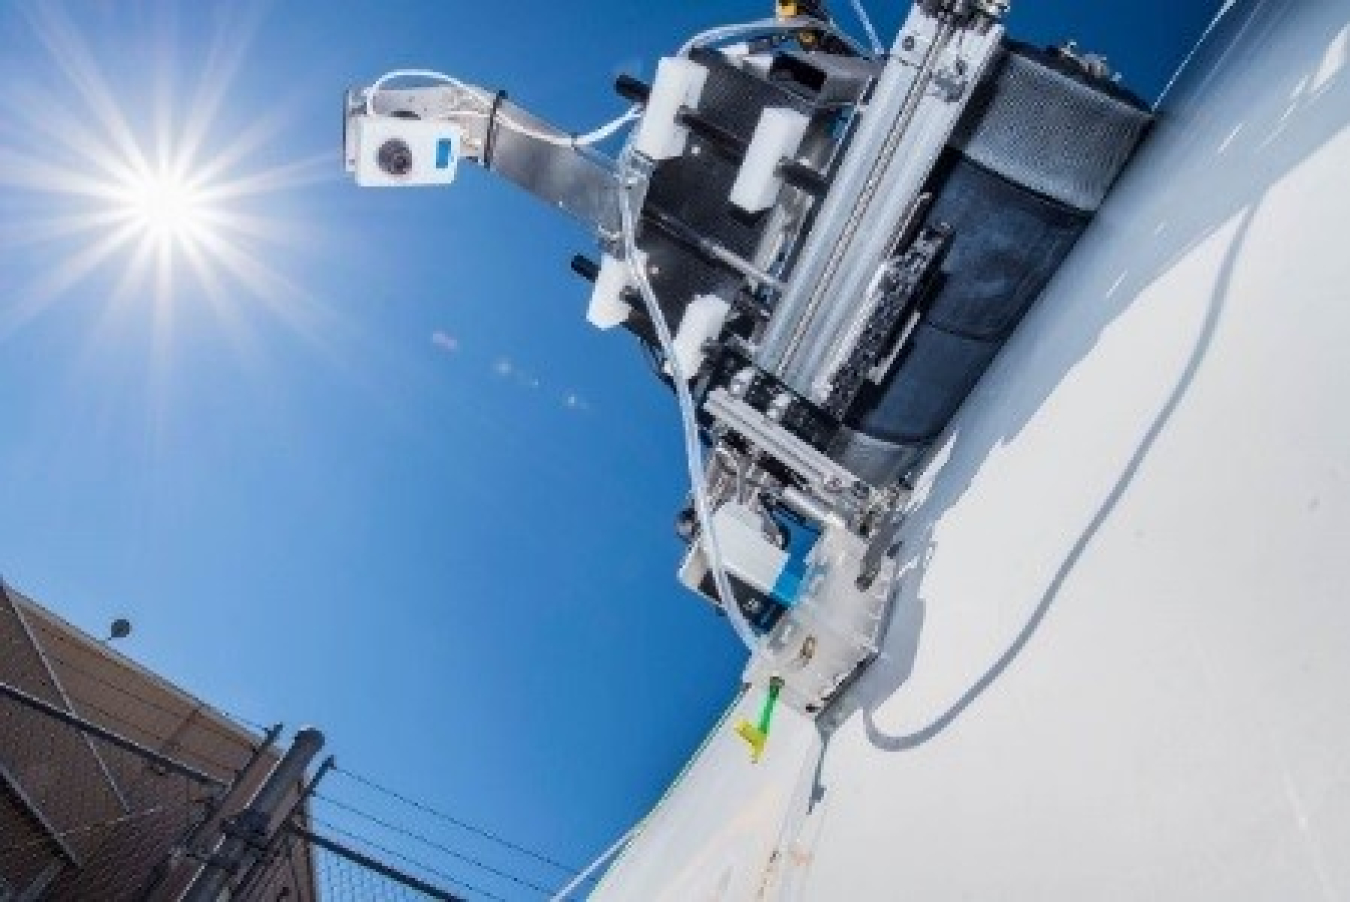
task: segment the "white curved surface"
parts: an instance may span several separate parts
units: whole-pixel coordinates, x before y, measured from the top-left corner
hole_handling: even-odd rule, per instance
[[[602,887],[597,898],[1012,899],[1350,899],[1350,369],[1350,2],[1232,3],[1172,94],[1161,126],[1060,275],[963,410],[909,522],[896,615],[883,658],[854,689],[819,764],[819,801],[803,819],[818,756],[815,732],[799,723],[768,766],[748,769],[733,740],[718,736]],[[723,881],[727,858],[742,869]]]

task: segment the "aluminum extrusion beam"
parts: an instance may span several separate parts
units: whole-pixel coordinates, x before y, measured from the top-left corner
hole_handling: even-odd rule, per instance
[[[822,402],[830,387],[821,377],[828,360],[839,357],[839,337],[848,333],[876,273],[895,250],[894,243],[978,81],[997,50],[1004,30],[998,25],[961,32],[916,8],[906,23],[862,115],[862,121],[795,268],[757,354],[756,363],[811,400]]]

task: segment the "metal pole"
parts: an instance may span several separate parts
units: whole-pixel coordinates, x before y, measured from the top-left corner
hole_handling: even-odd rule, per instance
[[[87,735],[93,736],[141,757],[162,768],[188,778],[198,783],[216,788],[226,788],[228,783],[155,751],[77,716],[8,684],[0,682],[0,696],[7,697],[20,704],[72,727]]]
[[[239,898],[247,898],[255,883],[263,878],[264,873],[272,862],[282,842],[288,835],[288,828],[292,825],[295,816],[311,797],[319,784],[335,766],[335,758],[331,755],[324,760],[315,774],[303,788],[280,822],[280,826],[238,885],[236,891]]]
[[[297,733],[289,749],[272,771],[244,811],[224,822],[221,829],[224,837],[215,854],[208,857],[201,870],[182,898],[182,902],[217,902],[234,876],[251,865],[258,852],[266,847],[272,833],[274,819],[288,793],[304,778],[305,770],[324,745],[324,735],[314,728],[304,728]]]
[[[207,801],[205,809],[198,820],[170,850],[165,859],[151,872],[138,898],[150,899],[178,869],[185,860],[195,861],[198,857],[195,852],[199,838],[209,829],[216,826],[218,818],[236,792],[250,779],[254,769],[275,745],[285,728],[281,723],[267,729],[260,743],[254,746],[248,761],[236,772],[236,776],[227,789],[213,794]]]
[[[201,834],[208,826],[219,812],[224,809],[237,789],[245,783],[254,768],[275,745],[284,729],[283,724],[276,724],[268,729],[264,735],[260,744],[253,749],[248,760],[242,768],[237,771],[235,778],[225,792],[213,800],[201,820],[191,830],[181,843],[184,848],[191,849]]]

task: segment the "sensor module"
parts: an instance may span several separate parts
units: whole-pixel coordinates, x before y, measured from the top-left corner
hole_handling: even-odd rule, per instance
[[[356,160],[355,179],[361,187],[419,187],[451,184],[455,180],[462,138],[462,130],[456,124],[397,117],[365,117],[355,122]]]

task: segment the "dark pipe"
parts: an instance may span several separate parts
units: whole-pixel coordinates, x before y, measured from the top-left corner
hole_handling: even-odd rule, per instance
[[[652,87],[636,78],[625,74],[617,77],[614,84],[614,89],[619,96],[635,104],[644,105],[648,102]]]
[[[589,282],[595,283],[598,277],[600,272],[600,265],[586,256],[578,254],[573,257],[570,262],[570,267],[574,273]]]

